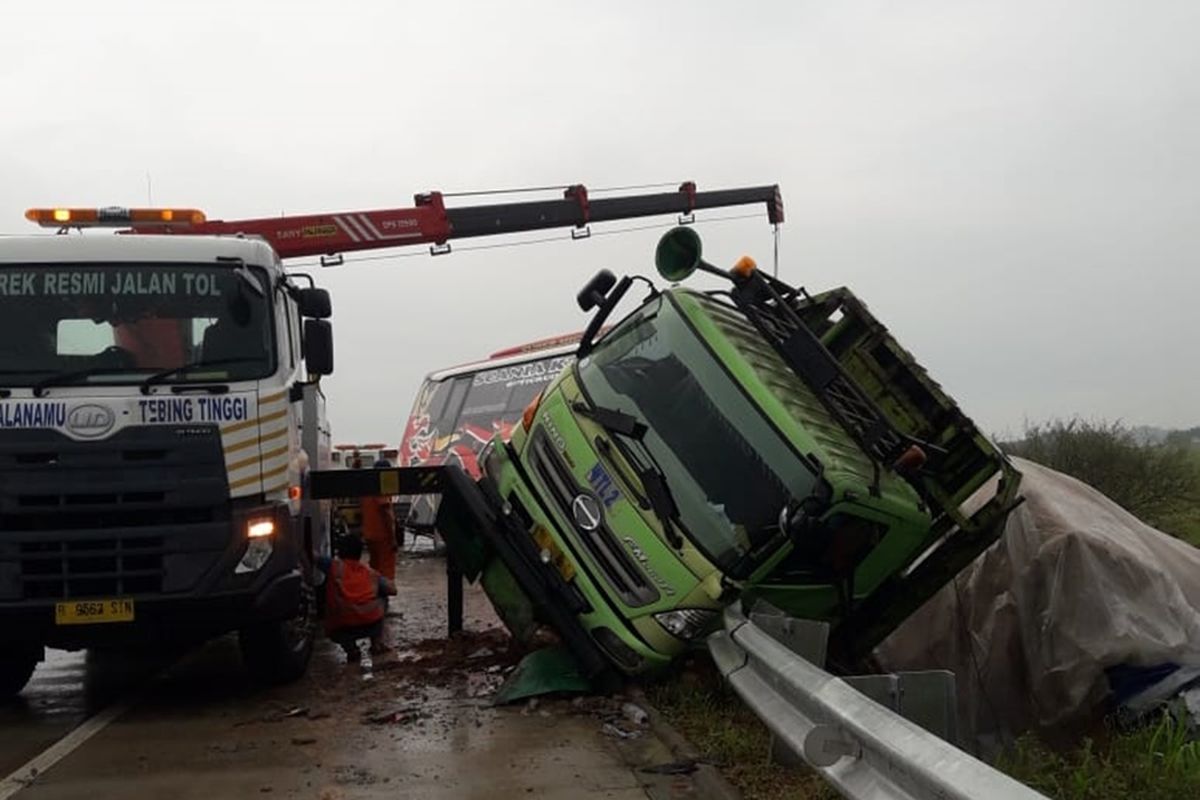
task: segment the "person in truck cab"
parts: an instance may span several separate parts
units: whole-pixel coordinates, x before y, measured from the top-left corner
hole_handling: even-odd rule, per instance
[[[371,653],[376,654],[387,651],[383,628],[387,596],[397,594],[393,583],[362,562],[364,546],[361,537],[346,536],[339,539],[334,559],[319,559],[318,566],[325,574],[326,599],[324,624],[327,636],[343,649],[350,664],[360,660],[359,641],[369,638]]]

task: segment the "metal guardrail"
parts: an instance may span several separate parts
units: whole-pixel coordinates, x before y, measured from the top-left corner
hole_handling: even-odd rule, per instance
[[[725,613],[724,630],[713,634],[707,643],[718,668],[744,701],[769,728],[777,741],[821,773],[842,795],[853,800],[1045,800],[1045,796],[985,764],[855,688],[852,684],[863,679],[838,679],[816,665],[824,660],[823,624],[754,613],[750,618],[734,606]],[[870,676],[874,685],[891,683],[894,690],[906,676]]]

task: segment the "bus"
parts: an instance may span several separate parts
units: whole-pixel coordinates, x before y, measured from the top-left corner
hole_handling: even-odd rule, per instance
[[[426,377],[418,393],[401,440],[399,462],[401,467],[457,464],[474,479],[480,477],[478,454],[497,432],[506,440],[525,409],[550,381],[573,361],[580,335],[576,333],[536,341],[499,351],[482,361],[433,372]],[[439,497],[432,495],[404,497],[398,511],[406,531],[414,536],[433,536]]]

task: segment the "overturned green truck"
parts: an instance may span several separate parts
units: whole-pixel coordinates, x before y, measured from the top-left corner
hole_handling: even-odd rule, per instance
[[[398,470],[362,478],[383,492],[441,491],[438,524],[455,566],[471,581],[480,581],[514,637],[527,640],[543,624],[553,626],[588,676],[647,673],[663,666],[714,627],[725,604],[759,597],[796,616],[831,621],[830,658],[846,665],[861,657],[994,540],[1016,500],[1020,475],[849,290],[842,288],[814,295],[763,273],[746,257],[726,272],[703,261],[699,237],[689,228],[675,228],[659,242],[655,265],[672,287],[662,290],[643,278],[600,273],[578,294],[581,309],[594,312],[575,359],[531,404],[508,442],[496,437],[481,455],[482,476],[476,483],[455,467]],[[633,311],[598,337],[612,313],[639,280],[651,288]],[[704,292],[678,285],[697,270],[722,276],[728,287]],[[994,493],[968,513],[965,501],[999,475]]]

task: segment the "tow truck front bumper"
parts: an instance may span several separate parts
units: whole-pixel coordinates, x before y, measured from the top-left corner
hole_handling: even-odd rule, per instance
[[[159,643],[195,643],[254,623],[285,619],[294,614],[301,597],[302,577],[299,570],[293,568],[271,575],[266,575],[251,588],[176,596],[133,596],[134,619],[130,621],[64,625],[56,624],[56,603],[52,601],[0,603],[0,630],[4,631],[4,643],[25,642],[70,650],[101,646],[106,647]]]

